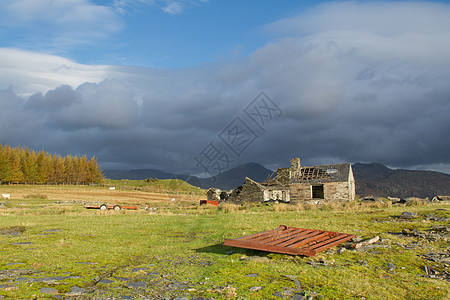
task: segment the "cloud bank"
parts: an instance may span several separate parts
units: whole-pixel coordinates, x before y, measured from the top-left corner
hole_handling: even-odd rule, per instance
[[[183,70],[163,70],[114,66],[92,66],[80,65],[60,57],[48,56],[11,49],[0,49],[1,53],[15,59],[5,59],[0,62],[0,142],[46,150],[52,152],[96,155],[105,168],[156,168],[178,172],[203,172],[193,159],[212,141],[233,159],[231,166],[250,161],[257,161],[269,167],[286,166],[290,157],[300,156],[305,164],[371,161],[381,162],[393,167],[414,168],[431,168],[450,173],[448,128],[450,107],[450,57],[450,5],[422,2],[398,2],[340,3],[322,4],[310,11],[268,25],[263,29],[272,37],[269,42],[246,58]],[[218,136],[237,116],[250,127],[258,137],[239,155],[232,153]],[[257,128],[243,111],[262,90],[284,111],[281,116],[270,120],[263,129]]]

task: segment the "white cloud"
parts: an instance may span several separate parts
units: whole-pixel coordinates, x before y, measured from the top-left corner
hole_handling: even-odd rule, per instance
[[[30,95],[39,92],[44,93],[61,85],[68,84],[74,88],[79,85],[85,82],[99,82],[105,79],[108,75],[109,66],[91,66],[76,63],[68,59],[53,55],[42,54],[15,49],[5,48],[0,48],[0,88],[5,88],[12,86],[15,92],[21,95]]]
[[[450,52],[450,36],[448,28],[450,27],[450,5],[434,2],[380,1],[370,2],[333,2],[320,5],[304,13],[269,24],[265,28],[266,32],[279,36],[293,36],[311,40],[322,40],[335,41],[343,49],[353,49],[355,56],[360,55],[375,62],[390,60],[401,60],[408,63],[438,64],[450,62],[450,57],[445,54]],[[439,41],[439,46],[435,43]]]
[[[208,3],[208,0],[113,0],[113,6],[117,12],[122,13],[129,13],[130,11],[137,10],[138,7],[142,5],[147,5],[160,8],[164,12],[171,15],[177,15],[183,13],[187,7],[195,6],[201,3]]]
[[[25,36],[26,35],[29,42],[37,38],[42,38],[42,32],[45,32],[45,39],[54,46],[83,44],[107,38],[118,31],[122,28],[122,22],[112,8],[93,4],[87,0],[72,0],[62,1],[40,0],[4,0],[0,2],[0,25],[6,28],[20,28]]]

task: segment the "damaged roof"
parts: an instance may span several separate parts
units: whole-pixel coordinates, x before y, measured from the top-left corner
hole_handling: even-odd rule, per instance
[[[350,176],[351,164],[349,163],[342,163],[344,164],[322,165],[310,167],[301,167],[300,172],[292,174],[291,183],[316,182],[341,182],[348,181]]]

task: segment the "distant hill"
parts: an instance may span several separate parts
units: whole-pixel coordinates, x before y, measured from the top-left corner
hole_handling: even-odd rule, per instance
[[[450,175],[433,171],[419,171],[398,169],[394,170],[378,163],[362,164],[364,163],[356,163],[352,165],[356,184],[356,194],[364,196],[368,195],[385,197],[390,196],[403,198],[412,196],[424,198],[439,195],[450,195]]]
[[[420,197],[432,197],[438,195],[450,195],[450,175],[432,171],[393,170],[379,163],[372,163],[368,164],[358,163],[352,164],[356,185],[356,194],[362,196],[400,197],[402,198],[411,196]],[[147,178],[170,179],[181,179],[192,185],[206,189],[214,187],[224,190],[230,190],[243,184],[246,176],[258,182],[263,182],[274,172],[257,163],[247,163],[230,169],[215,177],[207,178],[199,178],[195,176],[169,173],[153,169],[125,170],[104,170],[105,177],[112,179],[127,179],[142,180]]]
[[[210,178],[200,179],[200,187],[205,188],[215,187],[224,190],[230,190],[235,188],[243,184],[246,176],[258,182],[263,182],[274,172],[257,163],[247,163],[230,169],[215,177]],[[188,182],[195,185],[191,178]]]
[[[230,169],[215,177],[205,178],[181,174],[177,174],[169,173],[154,169],[117,170],[104,170],[105,177],[111,179],[118,180],[122,179],[141,180],[149,178],[168,179],[181,179],[192,185],[207,189],[211,187],[214,187],[225,190],[230,190],[244,183],[245,177],[249,177],[257,181],[264,181],[274,172],[257,163],[247,163]]]

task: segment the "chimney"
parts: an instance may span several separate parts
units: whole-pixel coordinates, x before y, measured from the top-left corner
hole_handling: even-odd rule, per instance
[[[294,174],[298,174],[300,171],[301,164],[300,163],[300,158],[293,158],[289,161],[291,162],[291,173]]]

